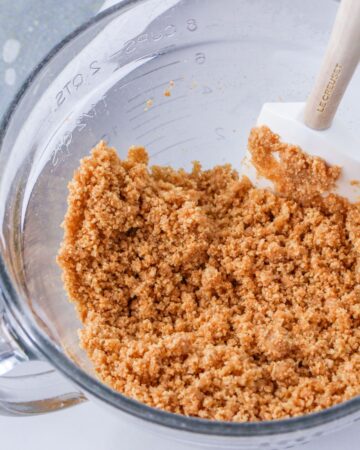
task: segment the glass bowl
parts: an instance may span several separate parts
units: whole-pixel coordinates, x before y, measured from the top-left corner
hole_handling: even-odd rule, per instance
[[[9,414],[35,414],[70,406],[88,399],[98,401],[135,426],[196,446],[201,445],[216,448],[285,448],[334,430],[360,418],[360,398],[355,399],[321,412],[297,418],[259,423],[234,423],[210,421],[177,415],[151,408],[114,391],[97,380],[85,355],[79,348],[77,334],[80,324],[63,290],[60,271],[55,260],[62,234],[61,224],[66,208],[67,184],[82,157],[101,139],[116,147],[123,158],[131,144],[145,145],[150,153],[150,163],[190,168],[192,160],[199,160],[205,168],[230,161],[238,170],[246,148],[247,135],[265,101],[305,101],[320,63],[338,4],[332,0],[292,0],[248,0],[125,0],[95,17],[61,42],[34,71],[19,92],[2,124],[0,134],[0,268],[2,300],[0,307],[0,373],[4,373],[19,363],[26,361],[46,361],[48,368],[34,366],[30,374],[0,377],[0,409]],[[360,112],[356,99],[360,98],[360,78],[356,75],[339,113],[353,131],[360,122]],[[171,97],[164,95],[171,83]]]

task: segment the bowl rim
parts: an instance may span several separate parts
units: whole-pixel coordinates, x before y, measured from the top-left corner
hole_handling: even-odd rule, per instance
[[[301,416],[270,421],[252,422],[235,422],[208,420],[177,414],[154,408],[128,397],[114,390],[86,373],[64,354],[47,336],[24,309],[25,302],[21,302],[21,297],[6,268],[4,258],[0,252],[0,286],[7,311],[11,318],[15,333],[18,328],[28,341],[24,349],[30,343],[39,355],[43,357],[56,369],[78,385],[85,392],[117,409],[148,422],[175,430],[191,433],[222,437],[253,437],[279,435],[318,427],[337,420],[344,419],[360,410],[360,395],[354,398],[321,411]],[[0,153],[1,155],[4,140],[11,120],[21,100],[38,75],[64,47],[78,36],[103,20],[143,2],[148,2],[153,0],[120,0],[117,4],[95,15],[66,36],[56,45],[49,52],[36,66],[22,84],[3,117],[0,124]]]

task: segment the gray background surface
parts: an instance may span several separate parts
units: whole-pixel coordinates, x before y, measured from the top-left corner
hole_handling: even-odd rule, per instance
[[[72,31],[97,12],[104,0],[0,0],[0,119],[14,96],[24,80],[41,59],[45,56],[54,45],[61,41],[63,37]]]

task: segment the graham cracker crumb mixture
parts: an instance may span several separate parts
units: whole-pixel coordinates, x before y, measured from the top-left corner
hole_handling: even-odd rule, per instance
[[[255,165],[262,174],[274,180],[279,193],[254,187],[247,178],[241,178],[229,164],[203,171],[199,163],[194,163],[191,173],[166,167],[148,167],[148,156],[143,148],[130,148],[127,160],[120,160],[115,151],[102,142],[82,162],[69,186],[68,210],[64,221],[65,235],[58,259],[63,271],[66,290],[76,306],[84,326],[80,333],[81,343],[93,363],[100,378],[111,387],[148,405],[177,413],[211,419],[235,421],[254,421],[283,418],[317,411],[348,399],[360,393],[360,213],[357,207],[332,194],[320,195],[333,186],[340,172],[338,168],[329,168],[324,161],[304,154],[299,148],[281,143],[278,137],[265,127],[252,130],[249,143]]]
[[[335,184],[341,173],[341,168],[337,166],[328,166],[321,158],[310,156],[300,150],[297,146],[281,142],[278,135],[271,133],[268,128],[264,127],[250,134],[249,143],[252,157],[251,161],[259,174],[273,182],[276,191],[281,194],[285,194],[293,199],[298,200],[303,204],[311,204],[315,199],[334,188]],[[274,155],[279,155],[277,159]]]

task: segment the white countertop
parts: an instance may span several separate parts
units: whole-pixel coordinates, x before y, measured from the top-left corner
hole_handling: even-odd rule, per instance
[[[8,417],[0,417],[0,449],[5,450],[149,450],[189,450],[189,447],[163,440],[129,427],[127,423],[122,423],[117,417],[95,404],[89,402],[84,404],[58,412],[46,415],[22,418]],[[355,450],[359,448],[360,436],[360,424],[356,423],[351,427],[300,447],[299,450]]]

